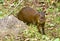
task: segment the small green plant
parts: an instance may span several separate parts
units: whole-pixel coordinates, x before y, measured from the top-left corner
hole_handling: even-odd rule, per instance
[[[3,3],[4,1],[5,0],[0,0],[0,3]]]

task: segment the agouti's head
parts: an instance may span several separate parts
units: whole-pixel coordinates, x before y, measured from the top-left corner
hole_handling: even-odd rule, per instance
[[[38,24],[39,22],[40,24],[45,22],[45,13],[43,12],[38,12],[38,13],[36,16]]]

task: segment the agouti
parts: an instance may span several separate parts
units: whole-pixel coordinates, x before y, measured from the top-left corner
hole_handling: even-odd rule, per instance
[[[18,19],[23,21],[23,22],[36,24],[39,32],[43,34],[45,34],[44,28],[45,22],[45,13],[43,12],[39,12],[30,7],[23,7],[19,12],[18,14],[17,12],[17,17]],[[42,27],[42,33],[40,30]],[[41,27],[41,28],[40,29],[40,27]]]

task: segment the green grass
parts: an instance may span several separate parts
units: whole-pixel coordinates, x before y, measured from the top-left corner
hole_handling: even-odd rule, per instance
[[[59,7],[55,8],[54,9],[51,7],[46,10],[47,13],[49,14],[46,16],[46,20],[49,20],[49,22],[46,21],[46,24],[45,24],[45,33],[46,33],[46,35],[43,35],[38,32],[37,26],[32,24],[29,25],[29,29],[25,30],[23,34],[23,36],[24,38],[23,38],[23,41],[24,41],[24,39],[26,40],[29,40],[29,41],[60,41],[60,12],[59,11],[60,11],[60,6],[59,6],[60,3],[58,3],[58,5],[57,5]],[[11,10],[9,10],[3,7],[2,5],[0,5],[0,19],[3,18],[8,15],[11,11],[13,9],[11,8]],[[3,41],[15,41],[15,38],[14,35],[6,36],[2,38]],[[20,7],[16,9],[15,8],[13,14],[14,14],[19,11],[18,11]],[[38,11],[41,11],[41,8],[39,9],[39,8],[37,8]],[[20,38],[19,37],[17,41],[20,41]],[[58,12],[53,14],[53,12]],[[17,35],[20,36],[20,34]],[[55,16],[55,15],[57,15]],[[51,28],[53,28],[51,29]],[[56,37],[56,36],[58,36]],[[49,12],[49,13],[48,12]],[[58,13],[59,13],[59,14]],[[53,34],[53,35],[52,34]],[[56,35],[55,35],[56,34]],[[55,35],[55,36],[54,35]]]
[[[29,25],[29,29],[25,30],[23,34],[23,36],[24,38],[22,38],[23,39],[23,41],[25,41],[25,40],[29,40],[29,41],[60,41],[60,38],[54,38],[55,37],[47,36],[47,35],[43,35],[38,32],[36,26],[31,24]],[[14,36],[13,35],[10,35],[10,36],[6,36],[3,38],[3,41],[15,41]],[[18,39],[17,41],[20,41],[20,39]],[[24,40],[24,39],[26,39]]]

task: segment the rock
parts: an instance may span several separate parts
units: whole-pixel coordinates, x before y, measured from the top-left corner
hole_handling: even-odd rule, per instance
[[[6,36],[6,35],[10,35],[13,34],[15,36],[20,33],[21,33],[29,27],[24,23],[22,23],[24,22],[17,19],[17,18],[12,15],[11,15],[9,16],[8,16],[2,19],[0,19],[0,38]]]

